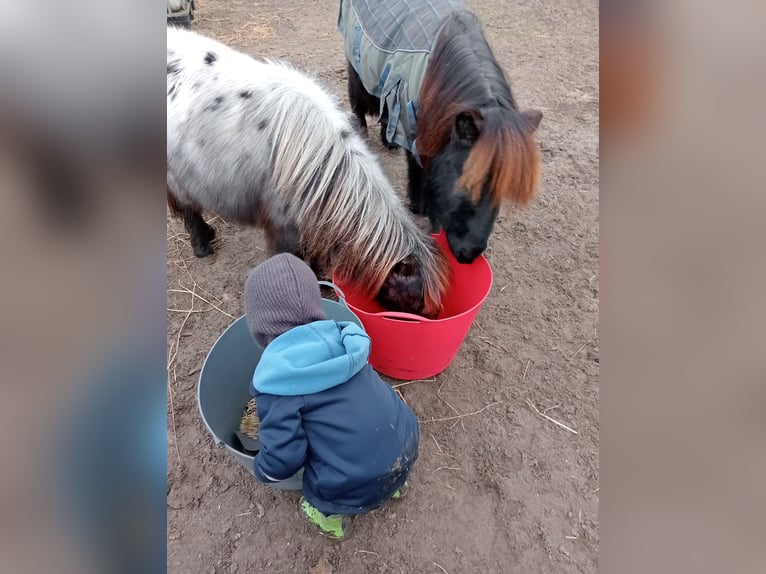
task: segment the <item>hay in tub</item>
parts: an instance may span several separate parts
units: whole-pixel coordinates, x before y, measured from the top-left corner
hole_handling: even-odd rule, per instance
[[[248,402],[239,426],[240,432],[253,439],[258,439],[258,430],[260,423],[257,412],[256,399],[252,398]]]

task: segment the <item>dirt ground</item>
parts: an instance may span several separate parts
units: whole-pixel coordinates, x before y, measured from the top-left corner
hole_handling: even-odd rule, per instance
[[[543,153],[543,178],[539,198],[526,210],[503,209],[486,253],[494,272],[494,287],[453,364],[433,380],[400,388],[421,421],[483,411],[450,421],[421,423],[420,455],[406,499],[354,520],[352,537],[340,543],[326,540],[312,530],[297,509],[298,493],[284,493],[262,486],[210,439],[196,406],[196,382],[203,360],[217,337],[242,310],[240,294],[245,273],[266,257],[261,232],[212,220],[223,240],[213,261],[195,260],[180,221],[168,219],[168,310],[169,383],[168,436],[168,571],[176,573],[260,572],[364,573],[597,572],[598,562],[599,415],[598,250],[598,3],[594,0],[467,1],[482,20],[490,42],[521,106],[539,108],[545,113],[538,137]],[[271,2],[198,0],[195,29],[253,55],[285,58],[314,74],[347,105],[342,44],[336,28],[337,0]],[[397,190],[404,194],[407,173],[402,153],[382,150],[374,126],[369,139]],[[541,413],[575,430],[575,434],[543,417]]]

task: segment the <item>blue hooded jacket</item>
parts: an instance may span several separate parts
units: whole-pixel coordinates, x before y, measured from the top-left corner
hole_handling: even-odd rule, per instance
[[[404,483],[418,455],[419,430],[417,419],[412,411],[367,363],[370,346],[369,337],[354,323],[323,320],[296,327],[275,338],[266,348],[256,368],[252,381],[260,421],[259,434],[261,449],[255,458],[255,475],[264,483],[285,480],[304,467],[303,490],[307,501],[324,514],[358,514],[378,508]]]

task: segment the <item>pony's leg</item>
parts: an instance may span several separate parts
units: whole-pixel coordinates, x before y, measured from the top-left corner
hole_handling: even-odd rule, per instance
[[[293,220],[283,214],[276,215],[267,213],[260,215],[258,223],[263,228],[269,248],[270,254],[286,253],[290,253],[301,259],[309,265],[317,277],[321,279],[325,271],[317,258],[308,256],[301,247],[299,233],[297,226]]]
[[[299,234],[297,226],[294,221],[290,218],[275,205],[268,202],[263,202],[258,207],[256,215],[256,224],[263,229],[265,235],[269,250],[271,254],[286,253],[290,253],[298,257],[302,258],[302,252],[300,248]],[[269,194],[263,194],[264,197]]]
[[[267,232],[272,253],[290,253],[302,259],[302,251],[300,247],[297,227],[292,222],[288,222],[272,228]]]
[[[410,208],[412,212],[418,215],[426,215],[427,207],[425,194],[423,188],[423,178],[424,174],[423,169],[419,166],[412,153],[408,151],[406,152],[408,172],[408,193],[410,201]]]
[[[173,214],[179,217],[183,220],[186,231],[190,234],[190,242],[195,256],[201,258],[205,257],[212,254],[214,250],[211,244],[215,237],[215,229],[206,223],[202,217],[200,211],[190,206],[180,204],[172,193],[168,189],[167,198],[168,204]]]
[[[348,91],[350,106],[354,115],[357,119],[361,135],[366,138],[368,133],[368,129],[366,119],[366,115],[368,111],[367,103],[367,96],[360,78],[349,61],[347,62],[348,84]]]

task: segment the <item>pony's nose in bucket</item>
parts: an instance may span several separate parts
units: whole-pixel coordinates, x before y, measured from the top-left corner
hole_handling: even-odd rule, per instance
[[[385,311],[377,302],[364,296],[351,285],[342,284],[333,279],[346,292],[346,301],[350,308],[361,320],[372,342],[369,362],[374,369],[393,378],[404,380],[422,379],[436,375],[448,367],[456,356],[474,320],[491,289],[493,278],[491,268],[482,254],[469,264],[460,264],[448,247],[446,236],[443,232],[434,237],[447,256],[450,267],[450,284],[444,297],[444,308],[437,319],[431,320],[415,315]]]
[[[251,397],[249,389],[253,374],[263,350],[256,345],[248,330],[246,320],[243,315],[229,326],[221,335],[208,353],[199,376],[198,391],[198,407],[204,423],[216,443],[223,446],[230,455],[254,475],[254,456],[242,450],[253,447],[259,451],[260,445],[253,439],[246,446],[237,435],[242,415]],[[328,318],[340,321],[351,321],[362,327],[361,320],[345,305],[343,294],[331,283],[319,282],[338,290],[339,302],[322,299],[322,308]],[[302,470],[293,477],[274,486],[287,490],[300,490],[302,486]]]

